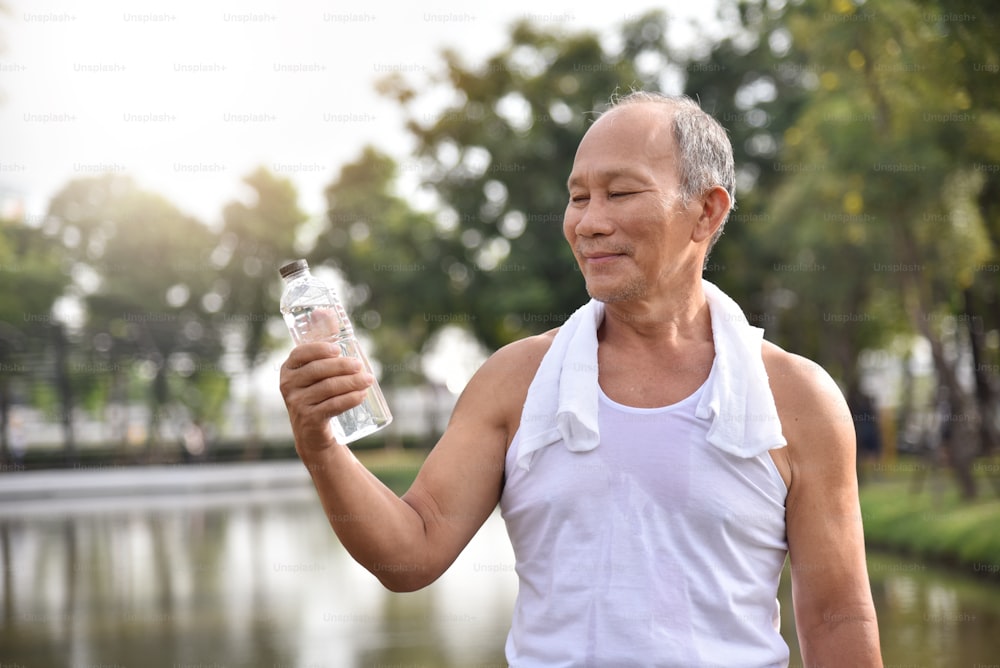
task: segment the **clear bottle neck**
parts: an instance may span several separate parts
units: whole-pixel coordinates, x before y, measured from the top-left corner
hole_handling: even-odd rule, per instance
[[[282,277],[283,281],[286,285],[303,278],[310,278],[311,274],[309,268],[303,268],[295,271]]]

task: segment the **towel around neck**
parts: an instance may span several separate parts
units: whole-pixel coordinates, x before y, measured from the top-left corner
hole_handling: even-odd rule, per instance
[[[698,418],[711,421],[706,438],[710,444],[736,456],[753,457],[786,444],[761,355],[763,330],[750,325],[739,306],[713,283],[703,280],[703,288],[709,306],[715,350],[714,372],[716,377],[697,405],[695,414]],[[520,468],[529,469],[533,454],[541,448],[560,442],[571,451],[584,452],[599,447],[597,331],[604,318],[604,303],[592,300],[575,312],[560,329],[543,359],[529,388],[521,417],[517,461]]]

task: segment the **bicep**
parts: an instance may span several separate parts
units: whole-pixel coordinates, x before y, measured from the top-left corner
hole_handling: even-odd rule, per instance
[[[864,539],[855,468],[855,438],[850,414],[837,387],[830,382],[820,383],[818,389],[799,393],[799,403],[789,432],[789,442],[794,451],[791,457],[792,483],[787,502],[786,519],[794,603],[797,622],[805,629],[839,620],[838,616],[849,616],[854,609],[867,611],[871,600],[865,558]]]
[[[410,489],[403,495],[403,499],[417,511],[423,521],[429,562],[435,570],[442,572],[450,565],[486,520],[499,502],[503,479],[507,436],[506,421],[508,406],[495,396],[496,381],[491,379],[494,370],[486,369],[473,378],[460,399],[444,434],[429,454]]]
[[[817,623],[832,611],[851,605],[853,601],[868,596],[868,583],[865,559],[864,540],[856,483],[838,469],[847,468],[842,464],[829,461],[830,471],[814,474],[804,472],[801,466],[794,472],[796,493],[790,495],[787,507],[787,530],[794,602],[797,618],[804,617],[803,621]]]

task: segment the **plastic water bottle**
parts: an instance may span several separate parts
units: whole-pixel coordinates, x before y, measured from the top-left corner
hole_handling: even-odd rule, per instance
[[[331,288],[311,274],[306,260],[299,259],[282,266],[279,272],[285,284],[280,301],[280,310],[296,345],[307,342],[332,341],[338,344],[343,356],[360,360],[367,372],[372,373],[371,365],[354,334],[353,327],[342,305]],[[364,402],[332,419],[333,432],[338,442],[346,444],[379,430],[391,422],[392,416],[377,381],[369,387]]]

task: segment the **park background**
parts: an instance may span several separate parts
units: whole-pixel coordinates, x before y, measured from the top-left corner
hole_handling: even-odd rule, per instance
[[[490,665],[498,661],[512,596],[512,563],[493,519],[449,575],[426,592],[403,596],[382,593],[337,550],[295,457],[275,379],[290,342],[277,311],[280,263],[301,256],[337,286],[377,367],[397,419],[390,428],[358,445],[359,456],[401,490],[436,437],[465,381],[491,349],[562,323],[587,296],[561,235],[566,179],[578,139],[611,95],[639,88],[694,95],[729,130],[737,156],[737,208],[705,270],[774,342],[823,364],[839,382],[855,413],[866,536],[878,553],[870,563],[889,664],[943,666],[999,663],[1000,462],[997,458],[1000,292],[1000,12],[982,3],[915,0],[677,3],[622,2],[611,8],[437,5],[426,9],[394,3],[238,3],[8,2],[0,23],[0,556],[4,569],[0,661],[32,665],[139,665],[152,642],[166,665]],[[277,642],[292,627],[299,640]]]

